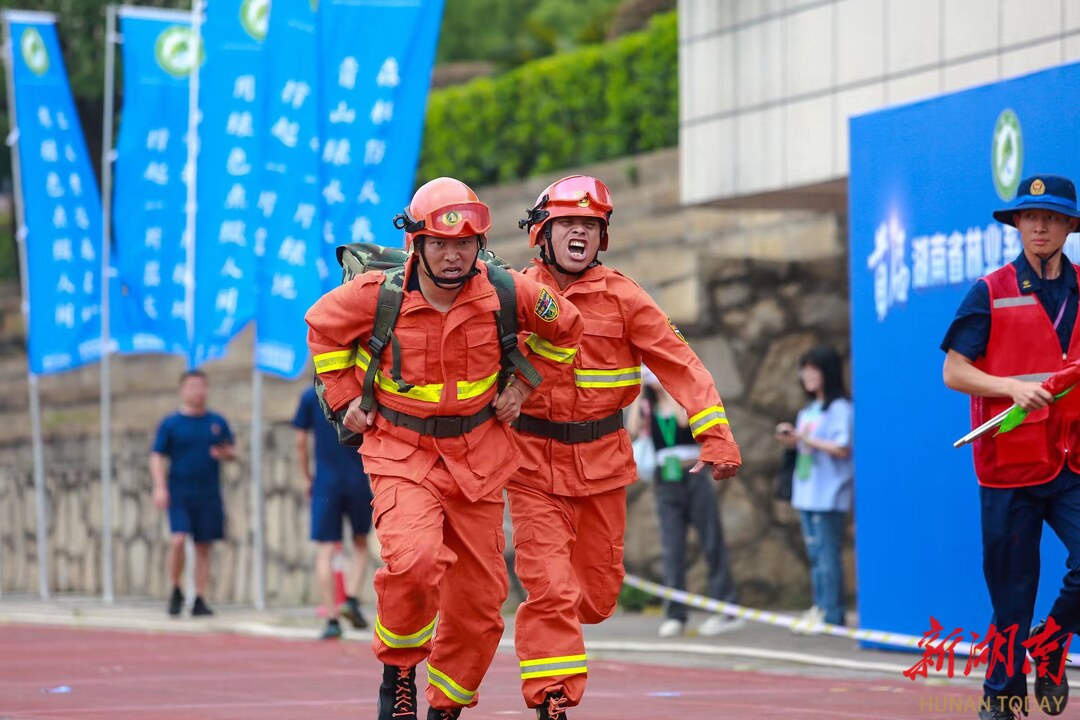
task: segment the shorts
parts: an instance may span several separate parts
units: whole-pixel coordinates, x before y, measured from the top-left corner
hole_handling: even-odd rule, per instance
[[[225,521],[223,501],[220,495],[199,495],[195,496],[171,495],[168,511],[171,533],[191,535],[194,542],[200,544],[224,539]]]
[[[340,542],[343,538],[343,518],[348,518],[352,536],[365,536],[370,532],[372,521],[372,495],[366,478],[362,483],[339,484],[327,489],[319,488],[317,483],[313,491],[311,501],[311,540],[318,542]]]

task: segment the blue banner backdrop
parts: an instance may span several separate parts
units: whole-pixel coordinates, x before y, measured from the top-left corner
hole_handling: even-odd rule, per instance
[[[269,24],[270,0],[215,0],[209,2],[201,34],[207,57],[199,72],[199,148],[196,178],[197,217],[195,231],[193,329],[190,364],[196,366],[224,355],[229,341],[255,316],[256,257],[268,234],[253,206],[258,196],[262,117],[261,78],[263,67],[262,46]],[[281,56],[278,62],[293,63],[292,56]]]
[[[320,54],[318,15],[309,3],[297,2],[275,5],[264,50],[264,86],[267,91],[262,186],[256,209],[268,228],[266,250],[259,263],[259,299],[257,311],[256,366],[260,370],[292,379],[302,371],[307,358],[304,312],[322,294],[323,278],[329,270],[322,251],[322,224],[320,206],[319,103],[315,93],[318,61]]]
[[[307,359],[303,315],[320,294],[341,281],[335,254],[338,243],[362,241],[401,246],[402,232],[392,227],[392,217],[407,205],[412,192],[432,63],[443,6],[442,0],[351,2],[347,0],[322,0],[314,12],[302,2],[274,8],[267,48],[266,85],[268,92],[265,189],[269,199],[261,211],[269,213],[267,251],[262,259],[256,358],[258,369],[292,379],[302,372]],[[357,42],[358,29],[365,29],[364,42]]]
[[[117,276],[110,295],[110,333],[121,353],[164,352],[186,355],[189,347],[185,290],[186,253],[182,244],[187,189],[183,171],[186,163],[190,72],[198,54],[190,25],[190,13],[149,17],[142,13],[130,17],[123,6],[119,10],[123,75],[123,114],[116,150],[112,257]]]
[[[19,229],[26,243],[29,314],[29,364],[31,373],[44,374],[68,370],[96,360],[101,356],[101,209],[99,191],[88,155],[79,118],[75,109],[53,19],[49,15],[11,12],[4,15],[10,31],[17,140],[14,149],[18,157],[26,227]]]
[[[978,493],[970,448],[954,449],[951,443],[971,429],[967,397],[943,387],[943,352],[938,348],[961,300],[977,278],[1014,259],[1022,250],[1016,230],[993,221],[991,211],[1010,205],[1021,178],[1036,173],[1058,173],[1080,180],[1080,103],[1069,101],[1080,89],[1080,65],[1069,65],[1021,78],[852,119],[849,194],[851,251],[850,258],[854,398],[857,404],[855,442],[859,623],[864,627],[917,634],[927,631],[931,614],[947,628],[985,633],[990,622],[990,605],[983,578]],[[1058,539],[1047,529],[1036,618],[1044,617],[1062,582],[1065,555]],[[1080,241],[1072,234],[1064,252],[1074,262],[1080,261]]]
[[[323,0],[321,7],[324,74],[321,79],[324,101],[322,157],[326,182],[323,192],[326,215],[334,243],[364,241],[400,247],[404,234],[393,228],[392,218],[406,206],[412,193],[431,70],[443,7],[443,0],[430,0],[370,2],[359,6],[347,0]],[[357,28],[372,28],[366,42],[356,43]]]

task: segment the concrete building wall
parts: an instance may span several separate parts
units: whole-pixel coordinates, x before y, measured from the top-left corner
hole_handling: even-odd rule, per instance
[[[1080,60],[1080,3],[1075,0],[680,0],[680,162],[681,200],[687,204],[747,205],[842,209],[846,199],[845,180],[848,174],[848,119],[854,115],[985,84]]]

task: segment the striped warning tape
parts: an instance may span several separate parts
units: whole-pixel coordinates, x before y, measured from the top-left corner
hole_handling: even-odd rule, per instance
[[[800,617],[742,606],[671,588],[652,582],[631,574],[626,574],[624,583],[652,595],[700,609],[775,626],[785,627],[797,632],[827,635],[880,644],[900,648],[922,650],[918,643],[925,641],[923,637],[877,630],[858,629],[805,619]],[[969,656],[971,652],[971,643],[958,642],[952,652],[959,656]],[[1080,665],[1080,655],[1069,654],[1069,665]],[[934,641],[935,646],[942,638]]]

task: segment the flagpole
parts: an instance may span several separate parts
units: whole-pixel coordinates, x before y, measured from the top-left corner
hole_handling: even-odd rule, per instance
[[[21,282],[22,308],[25,326],[29,337],[30,322],[28,254],[26,244],[28,232],[25,223],[25,211],[18,143],[17,113],[14,93],[13,50],[9,15],[5,13],[3,20],[3,42],[9,115],[12,128],[7,140],[11,149],[13,184],[17,225],[16,235]],[[39,390],[37,376],[29,367],[28,354],[28,386],[31,421],[33,470],[37,524],[36,531],[36,543],[38,564],[39,596],[46,601],[49,597],[47,543],[47,521]]]
[[[101,438],[102,522],[102,598],[105,604],[112,605],[114,600],[112,463],[111,416],[111,338],[110,331],[111,230],[114,104],[115,45],[123,40],[116,34],[116,6],[110,3],[106,8],[106,41],[102,151],[102,243],[101,298],[102,347],[100,363],[101,378],[100,382],[101,404],[100,416]]]
[[[202,46],[201,30],[203,11],[205,4],[204,0],[193,0],[191,14],[191,28],[195,57],[189,79],[189,104],[186,170],[187,193],[186,198],[186,221],[183,240],[186,252],[184,281],[185,289],[185,319],[188,338],[188,365],[194,368],[194,314],[195,292],[195,231],[197,207],[197,159],[199,152],[199,135],[198,131],[199,113],[199,74],[200,64],[198,60]]]
[[[252,378],[252,414],[250,450],[251,454],[251,494],[254,603],[255,608],[259,610],[265,609],[265,545],[263,487],[262,479],[263,429],[262,417],[263,399],[263,374],[255,363]],[[257,326],[256,337],[253,347],[257,348]]]

